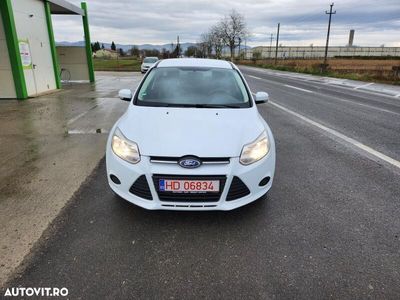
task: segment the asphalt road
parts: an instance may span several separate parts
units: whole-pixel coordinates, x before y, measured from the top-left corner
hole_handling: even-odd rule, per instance
[[[264,90],[271,94],[271,103],[260,105],[260,111],[270,125],[274,133],[277,147],[277,169],[273,188],[267,198],[232,212],[179,212],[145,211],[115,197],[107,186],[104,160],[87,180],[56,220],[31,257],[27,259],[25,271],[6,286],[45,286],[68,287],[70,299],[193,299],[197,298],[216,299],[366,299],[400,299],[400,170],[396,165],[400,157],[400,99],[326,85],[314,82],[286,78],[247,68],[243,70],[253,91]]]

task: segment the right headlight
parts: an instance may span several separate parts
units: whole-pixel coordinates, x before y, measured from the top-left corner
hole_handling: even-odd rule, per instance
[[[130,163],[135,164],[139,162],[140,160],[140,155],[138,145],[134,142],[127,139],[118,128],[117,128],[114,133],[112,139],[112,149],[115,154],[122,159]]]
[[[253,142],[244,146],[241,153],[240,159],[240,163],[244,165],[249,165],[253,163],[258,161],[268,154],[270,147],[268,136],[265,130],[264,130],[258,138]]]

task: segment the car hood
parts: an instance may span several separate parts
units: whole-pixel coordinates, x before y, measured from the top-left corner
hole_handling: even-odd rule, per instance
[[[256,108],[242,109],[214,109],[192,108],[173,108],[136,106],[132,105],[120,120],[117,125],[125,136],[138,144],[141,155],[150,156],[167,156],[180,157],[186,155],[194,155],[200,157],[239,157],[243,146],[253,141],[264,131],[264,124]]]

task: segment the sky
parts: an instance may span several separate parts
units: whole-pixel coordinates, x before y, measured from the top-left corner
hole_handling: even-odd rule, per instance
[[[275,41],[277,23],[281,22],[280,37],[280,44],[287,46],[306,46],[312,44],[316,46],[325,45],[328,20],[328,15],[324,12],[329,9],[330,2],[323,0],[182,0],[116,0],[112,1],[102,0],[87,0],[91,37],[92,42],[97,41],[110,43],[114,41],[119,44],[164,44],[173,42],[179,34],[181,42],[195,42],[199,40],[199,36],[233,9],[244,15],[248,29],[251,34],[246,44],[250,46],[269,45],[272,33]],[[336,0],[334,7],[336,13],[332,18],[330,45],[343,46],[347,44],[350,29],[355,29],[355,35],[354,44],[360,46],[400,46],[400,0]],[[56,41],[78,41],[83,40],[82,22],[79,16],[59,16],[53,15],[53,23]],[[80,0],[67,0],[79,6]]]

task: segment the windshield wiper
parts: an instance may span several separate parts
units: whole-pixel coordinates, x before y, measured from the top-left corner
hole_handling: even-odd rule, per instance
[[[241,108],[241,106],[232,104],[196,104],[195,108]]]

